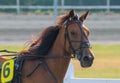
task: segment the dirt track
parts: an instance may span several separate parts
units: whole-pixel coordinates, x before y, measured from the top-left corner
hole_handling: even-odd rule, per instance
[[[54,21],[53,16],[49,16],[35,15],[0,15],[0,44],[5,43],[9,43],[7,44],[14,43],[19,43],[23,44],[31,39],[32,35],[36,34],[41,31],[46,27],[52,25],[54,25],[55,22]],[[89,15],[88,19],[85,22],[86,26],[90,29],[91,32],[90,37],[89,37],[92,43],[120,43],[120,14],[116,14],[118,15]]]

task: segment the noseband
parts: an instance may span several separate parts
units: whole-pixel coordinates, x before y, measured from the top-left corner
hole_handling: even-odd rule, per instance
[[[77,15],[73,18],[69,18],[65,23],[65,44],[64,42],[65,45],[64,45],[66,49],[66,39],[67,41],[68,39],[69,47],[72,51],[73,53],[73,57],[76,58],[81,56],[76,55],[76,51],[80,51],[78,52],[82,53],[82,48],[90,48],[90,44],[86,35],[82,26],[83,22],[80,20],[79,19]],[[70,24],[72,23],[75,22],[79,27],[81,34],[81,39],[79,40],[71,40],[68,33],[68,29]],[[80,46],[78,48],[74,48],[72,44],[73,43],[80,43]],[[84,37],[88,40],[84,42],[83,40]]]

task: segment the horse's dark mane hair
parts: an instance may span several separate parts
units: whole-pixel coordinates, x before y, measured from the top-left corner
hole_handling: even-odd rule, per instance
[[[67,13],[63,15],[60,15],[57,20],[58,25],[56,26],[51,26],[45,29],[41,36],[39,36],[39,37],[36,41],[32,43],[29,49],[30,53],[36,55],[47,55],[55,40],[59,32],[59,29],[62,24],[68,19],[70,18],[74,18],[76,14],[75,13],[73,9],[70,13]]]
[[[59,32],[59,27],[57,26],[51,26],[47,28],[43,31],[43,32],[38,38],[35,42],[32,43],[29,49],[30,53],[35,55],[44,56],[42,55],[47,55],[54,42],[55,41],[57,36]]]

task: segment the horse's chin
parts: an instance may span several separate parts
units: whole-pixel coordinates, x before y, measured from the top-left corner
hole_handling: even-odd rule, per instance
[[[87,62],[81,62],[80,60],[80,63],[81,67],[86,68],[91,67],[93,63],[93,61]]]

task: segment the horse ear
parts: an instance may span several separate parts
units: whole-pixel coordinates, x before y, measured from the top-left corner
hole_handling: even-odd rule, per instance
[[[76,12],[72,9],[69,13],[69,17],[74,17],[75,13]]]
[[[82,22],[87,18],[89,11],[88,11],[80,17],[79,20],[83,21]]]

